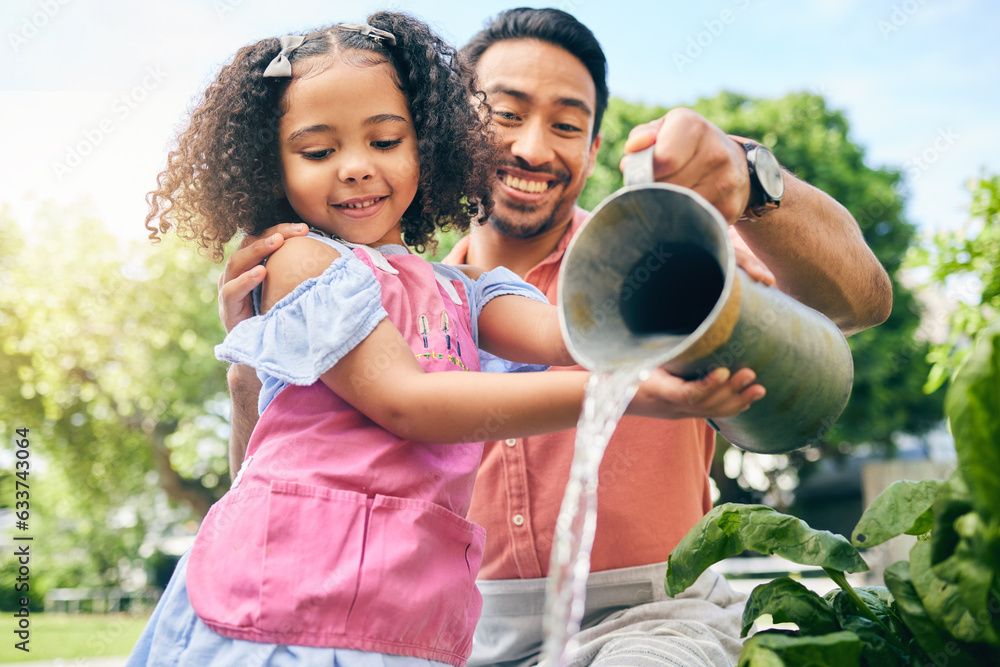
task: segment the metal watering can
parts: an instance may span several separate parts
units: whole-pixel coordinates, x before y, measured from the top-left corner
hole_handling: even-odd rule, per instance
[[[779,454],[806,446],[825,434],[844,410],[853,384],[853,360],[845,337],[828,318],[773,287],[762,285],[736,266],[735,251],[720,213],[700,195],[686,188],[653,182],[651,148],[626,157],[625,186],[608,197],[592,212],[569,245],[560,270],[558,293],[560,324],[569,352],[580,365],[592,371],[607,372],[636,365],[659,366],[684,379],[700,378],[720,366],[736,371],[749,366],[767,394],[740,415],[708,421],[729,442],[751,452]]]

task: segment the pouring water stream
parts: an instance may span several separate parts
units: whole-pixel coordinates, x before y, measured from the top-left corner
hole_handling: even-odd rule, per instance
[[[561,325],[568,349],[578,364],[595,372],[588,383],[569,479],[557,521],[546,592],[542,662],[547,667],[565,666],[584,613],[586,586],[596,523],[598,474],[606,446],[645,371],[659,365],[678,377],[695,379],[722,365],[732,371],[752,367],[768,393],[752,410],[710,422],[723,437],[743,449],[768,454],[784,453],[805,446],[823,435],[840,416],[849,398],[853,377],[853,360],[847,340],[831,320],[776,289],[758,283],[738,269],[726,219],[696,192],[678,186],[654,182],[652,147],[626,156],[625,187],[608,197],[593,211],[568,246],[560,270],[558,298]]]
[[[587,385],[584,404],[578,428],[570,474],[557,522],[556,534],[551,555],[547,585],[544,623],[545,637],[542,660],[547,665],[564,665],[573,637],[579,630],[584,611],[586,586],[590,568],[590,558],[597,518],[597,492],[599,467],[609,440],[636,391],[639,382],[647,371],[644,365],[592,375]]]

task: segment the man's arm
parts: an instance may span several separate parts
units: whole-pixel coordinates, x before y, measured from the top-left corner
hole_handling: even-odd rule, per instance
[[[285,239],[309,233],[306,225],[284,223],[268,229],[260,238],[246,237],[227,262],[218,282],[220,319],[227,333],[241,321],[254,315],[251,291],[265,279],[266,269],[260,262],[284,244]],[[261,384],[252,368],[240,365],[232,365],[226,374],[232,403],[231,428],[229,447],[230,476],[235,477],[243,462],[250,437],[259,416],[257,406]]]
[[[233,364],[226,373],[232,404],[232,411],[230,423],[231,431],[229,445],[230,476],[234,478],[242,465],[250,437],[258,420],[258,396],[262,386],[254,370],[248,366]]]
[[[892,288],[889,276],[867,245],[855,220],[843,206],[821,191],[785,171],[785,195],[779,208],[756,220],[742,219],[733,226],[750,251],[767,265],[775,275],[777,287],[794,298],[825,314],[848,336],[881,323],[888,317],[892,304]]]
[[[878,324],[887,319],[892,303],[891,283],[887,274],[864,240],[857,223],[846,209],[828,195],[785,172],[786,188],[780,207],[753,221],[739,221],[747,206],[750,190],[745,151],[736,140],[692,110],[677,107],[659,119],[633,129],[625,146],[626,152],[635,152],[654,144],[654,173],[656,180],[691,188],[711,202],[734,227],[736,245],[758,257],[774,274],[779,289],[825,314],[847,335]]]

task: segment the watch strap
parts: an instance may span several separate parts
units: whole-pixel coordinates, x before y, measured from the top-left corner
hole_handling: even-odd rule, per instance
[[[733,140],[739,143],[746,153],[750,183],[750,193],[747,207],[740,219],[747,221],[757,221],[766,214],[780,206],[780,200],[775,200],[768,197],[761,183],[751,156],[752,151],[763,145],[758,142],[744,137],[730,135]]]

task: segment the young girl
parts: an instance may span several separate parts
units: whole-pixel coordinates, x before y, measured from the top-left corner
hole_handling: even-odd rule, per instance
[[[221,359],[254,366],[262,380],[261,416],[231,489],[207,514],[191,551],[181,561],[128,664],[213,665],[304,664],[465,665],[481,603],[474,583],[484,542],[484,530],[464,519],[484,441],[573,427],[580,412],[586,373],[479,374],[481,348],[504,359],[548,365],[570,365],[553,309],[539,293],[504,268],[486,273],[431,264],[410,253],[405,244],[421,248],[446,223],[466,230],[471,218],[489,211],[496,170],[493,148],[452,50],[411,16],[383,12],[370,16],[367,24],[343,24],[307,35],[264,40],[241,50],[208,89],[151,197],[150,236],[172,229],[221,257],[223,245],[238,231],[255,235],[279,221],[302,220],[313,229],[309,236],[290,239],[268,260],[266,280],[256,299],[260,315],[236,326],[216,352]],[[655,381],[647,382],[631,410],[648,415],[659,412]]]

